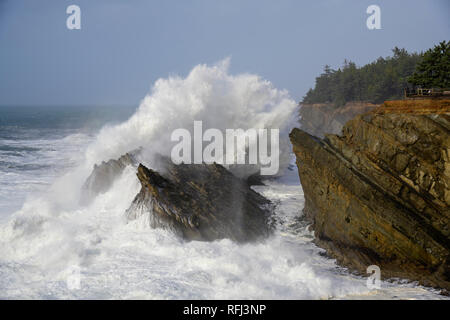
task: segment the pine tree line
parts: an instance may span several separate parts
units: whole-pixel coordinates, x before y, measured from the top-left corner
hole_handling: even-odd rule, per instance
[[[404,49],[396,47],[392,50],[393,56],[385,58],[381,57],[369,64],[359,67],[350,61],[345,61],[343,67],[335,70],[326,65],[322,74],[316,78],[315,88],[309,90],[304,98],[302,103],[332,103],[336,106],[340,106],[350,101],[365,101],[373,103],[381,103],[386,100],[402,98],[403,88],[420,86],[425,87],[449,87],[450,63],[450,41],[445,41],[423,53],[409,53]]]

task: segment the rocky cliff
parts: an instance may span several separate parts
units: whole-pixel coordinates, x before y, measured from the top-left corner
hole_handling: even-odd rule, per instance
[[[349,102],[343,106],[337,107],[330,103],[312,104],[302,104],[299,111],[301,129],[311,135],[323,138],[325,133],[339,134],[347,121],[353,118],[357,115],[367,112],[377,107],[377,105],[363,102]]]
[[[383,278],[397,277],[418,280],[421,284],[450,289],[450,241],[449,237],[450,173],[450,100],[389,102],[346,123],[340,135],[328,134],[322,139],[315,137],[300,129],[294,129],[290,136],[296,156],[299,173],[305,196],[304,212],[314,228],[317,243],[342,264],[363,273],[369,265],[379,265]]]

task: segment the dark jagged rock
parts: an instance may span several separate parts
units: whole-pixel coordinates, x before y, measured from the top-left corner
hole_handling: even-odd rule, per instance
[[[92,172],[83,185],[81,199],[82,203],[88,203],[99,194],[103,193],[109,190],[109,189],[117,178],[121,175],[126,166],[130,165],[135,166],[139,165],[135,157],[137,151],[133,152],[127,153],[118,159],[112,159],[106,162],[104,161],[99,165],[95,164]]]
[[[299,129],[294,129],[290,135],[297,159],[297,164],[305,198],[304,214],[312,222],[317,244],[323,247],[342,264],[365,274],[367,266],[374,264],[380,266],[382,278],[398,277],[417,280],[422,284],[450,290],[450,230],[449,226],[450,210],[450,105],[447,101],[410,101],[386,102],[384,106],[357,117],[346,124],[341,135],[326,135],[325,140],[314,137]]]
[[[166,228],[189,240],[212,240],[228,238],[238,242],[252,241],[267,236],[270,232],[269,218],[271,213],[270,202],[265,198],[251,189],[245,180],[237,178],[221,165],[215,164],[188,165],[184,164],[174,165],[168,160],[166,170],[162,174],[147,168],[140,163],[137,174],[142,186],[141,190],[134,200],[127,212],[128,219],[132,220],[142,215],[148,215],[150,226],[156,228]]]
[[[98,195],[107,191],[121,174],[125,168],[130,165],[137,168],[137,175],[142,185],[141,190],[126,213],[127,219],[134,219],[144,214],[148,216],[150,226],[170,229],[186,239],[199,240],[211,240],[227,238],[240,242],[255,240],[267,236],[270,232],[269,218],[271,211],[271,204],[267,199],[252,190],[250,186],[256,184],[262,184],[261,177],[255,174],[246,179],[237,177],[222,166],[217,164],[207,165],[175,165],[168,159],[161,156],[154,156],[153,162],[157,165],[159,172],[147,168],[138,162],[141,149],[123,155],[118,159],[113,159],[95,166],[83,186],[81,199],[82,203],[87,204]],[[239,173],[243,173],[245,168],[237,168]]]

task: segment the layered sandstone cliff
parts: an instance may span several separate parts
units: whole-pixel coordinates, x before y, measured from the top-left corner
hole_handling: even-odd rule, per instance
[[[324,248],[342,264],[365,274],[368,265],[379,265],[383,278],[397,277],[418,280],[421,284],[450,289],[450,210],[450,100],[432,101],[388,101],[382,106],[362,115],[357,116],[345,125],[341,135],[327,134],[323,140],[295,128],[290,135],[296,156],[299,173],[305,196],[304,212],[314,228],[317,243]]]

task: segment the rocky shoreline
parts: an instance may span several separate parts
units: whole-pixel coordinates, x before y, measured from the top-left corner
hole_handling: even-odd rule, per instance
[[[149,169],[139,161],[141,151],[137,150],[126,154],[117,159],[113,159],[94,166],[93,170],[83,186],[81,204],[87,204],[97,195],[107,191],[121,174],[126,166],[135,167],[141,188],[125,214],[128,222],[144,216],[150,227],[168,229],[184,239],[189,240],[211,241],[226,238],[241,243],[264,239],[272,232],[271,217],[273,207],[269,200],[253,190],[249,186],[262,183],[258,178],[252,175],[245,179],[236,176],[220,164],[173,164],[169,158],[158,156],[154,159],[158,164],[158,170]]]
[[[365,275],[368,265],[380,266],[382,279],[395,278],[410,279],[427,286],[450,290],[450,231],[449,227],[450,209],[450,100],[445,100],[386,101],[382,106],[359,104],[347,104],[340,110],[333,110],[325,119],[319,115],[332,107],[319,106],[319,110],[312,110],[310,105],[302,114],[301,124],[308,130],[293,129],[290,135],[305,199],[304,213],[315,233],[315,242],[342,265]],[[98,194],[107,191],[127,166],[135,167],[141,188],[125,214],[128,221],[145,217],[151,227],[168,229],[186,240],[212,241],[225,238],[242,243],[266,238],[272,231],[271,221],[272,205],[267,199],[251,189],[250,185],[260,183],[258,178],[241,179],[219,164],[175,165],[168,159],[160,158],[158,170],[148,168],[139,161],[139,149],[116,159],[96,165],[85,183],[82,194],[82,202],[87,203]],[[329,134],[324,131],[331,128],[341,134]],[[343,125],[343,120],[353,117]]]
[[[290,135],[305,196],[305,214],[315,232],[316,243],[323,248],[342,265],[365,275],[368,265],[378,265],[381,269],[382,278],[404,278],[416,281],[424,285],[450,290],[450,250],[449,227],[450,209],[450,100],[445,100],[390,101],[347,122],[343,128],[341,135],[324,133],[322,138],[311,135],[303,130],[294,129]],[[314,124],[314,119],[303,118],[301,122]],[[320,123],[316,123],[316,128],[320,128]]]

